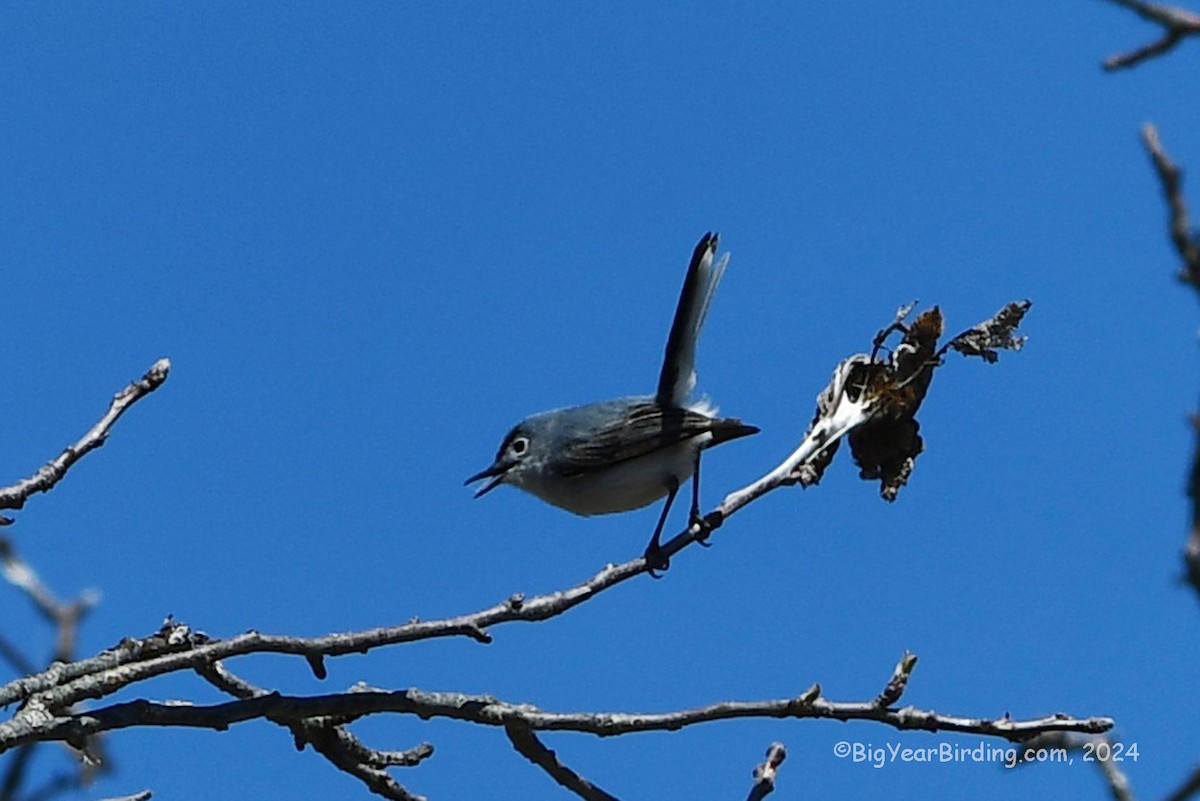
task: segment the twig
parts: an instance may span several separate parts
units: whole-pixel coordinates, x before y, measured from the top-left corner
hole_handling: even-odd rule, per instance
[[[104,444],[112,427],[125,411],[138,400],[157,389],[167,378],[170,368],[170,361],[164,358],[155,363],[140,380],[134,382],[114,396],[106,413],[79,441],[65,449],[60,455],[43,466],[32,476],[0,490],[0,509],[21,509],[30,496],[39,492],[46,492],[53,488],[76,462],[89,452]],[[9,518],[0,518],[1,523],[12,523]]]
[[[1132,788],[1127,776],[1120,768],[1117,762],[1112,759],[1100,759],[1098,762],[1107,782],[1114,801],[1136,801]],[[1112,741],[1107,738],[1103,740],[1111,745]]]
[[[98,601],[96,593],[85,592],[76,600],[68,603],[60,601],[26,562],[19,557],[12,542],[4,537],[0,537],[0,575],[26,595],[43,618],[54,626],[56,642],[53,659],[59,662],[68,662],[74,658],[76,638],[79,623]],[[6,801],[15,797],[26,777],[26,769],[37,743],[32,743],[22,747],[8,764],[0,784],[0,800]],[[88,782],[95,768],[85,758],[70,775],[60,775],[49,781],[41,790],[41,796],[48,797],[82,786]],[[30,661],[13,645],[4,640],[0,640],[5,658],[15,665],[29,665]],[[99,746],[97,742],[86,742],[84,755],[94,753]]]
[[[755,768],[754,775],[755,782],[746,801],[761,801],[774,790],[779,767],[786,758],[786,748],[782,743],[774,742],[768,749],[766,753],[766,760]]]
[[[1186,801],[1194,796],[1198,792],[1200,792],[1200,768],[1193,769],[1193,771],[1178,788],[1167,797],[1166,801]]]
[[[1133,66],[1145,60],[1165,53],[1172,49],[1185,37],[1191,35],[1200,35],[1200,16],[1185,9],[1176,7],[1149,3],[1142,0],[1109,0],[1131,10],[1143,19],[1161,26],[1164,30],[1163,36],[1155,41],[1127,53],[1109,57],[1103,64],[1105,70],[1112,71]]]
[[[297,750],[309,745],[336,767],[362,781],[372,792],[394,801],[426,801],[420,796],[414,795],[387,774],[386,768],[394,766],[415,766],[433,754],[432,744],[424,743],[406,751],[379,751],[366,746],[342,725],[344,721],[328,716],[322,716],[295,721],[271,720],[291,731]],[[261,698],[272,694],[231,673],[223,664],[218,662],[197,667],[197,673],[219,689],[241,699]]]
[[[1187,494],[1190,499],[1192,508],[1191,530],[1184,548],[1185,578],[1196,593],[1200,594],[1200,415],[1193,413],[1190,418],[1195,444],[1193,448],[1192,464],[1188,481]]]
[[[78,625],[82,619],[100,601],[97,593],[85,591],[78,599],[69,603],[59,601],[41,581],[34,570],[18,556],[12,543],[8,538],[0,536],[0,573],[7,581],[25,592],[40,614],[57,628],[56,644],[54,660],[64,662],[72,660],[75,649],[75,642]]]
[[[1162,146],[1157,128],[1148,122],[1142,129],[1143,142],[1158,175],[1169,211],[1169,232],[1171,240],[1183,262],[1183,267],[1178,275],[1180,279],[1200,291],[1200,240],[1191,228],[1187,206],[1182,194],[1182,172],[1169,158]]]
[[[1110,793],[1114,801],[1136,801],[1130,781],[1119,766],[1120,746],[1110,734],[1098,735],[1086,735],[1070,732],[1048,732],[1027,740],[1017,762],[1006,766],[1012,768],[1028,764],[1036,764],[1032,757],[1036,751],[1060,749],[1064,752],[1083,753],[1087,761],[1096,764],[1103,774]]]
[[[1104,717],[1078,719],[1062,714],[1016,721],[1007,714],[995,719],[952,716],[913,707],[880,706],[879,697],[866,702],[832,702],[821,697],[818,685],[798,697],[750,702],[726,702],[666,713],[548,713],[531,706],[511,704],[488,696],[429,692],[413,689],[396,691],[368,690],[316,696],[287,696],[273,692],[215,705],[164,704],[141,700],[117,704],[84,713],[55,714],[37,698],[30,699],[12,719],[0,725],[0,752],[28,742],[60,739],[71,744],[100,732],[131,727],[190,727],[223,730],[236,723],[262,718],[286,725],[328,715],[342,724],[369,714],[390,713],[461,720],[483,725],[504,726],[514,720],[536,731],[572,731],[607,736],[649,731],[670,731],[704,722],[744,718],[871,720],[902,730],[949,731],[999,737],[1019,743],[1044,732],[1067,731],[1095,734],[1110,730],[1114,721]],[[899,667],[883,692],[898,699],[896,675],[904,670]],[[915,657],[906,654],[900,664],[915,664]]]
[[[906,688],[909,680],[918,660],[915,654],[905,653],[896,666],[888,683],[874,701],[875,705],[880,708],[887,708],[893,705],[899,700]]]
[[[544,745],[529,726],[517,719],[511,719],[505,723],[505,731],[514,748],[531,762],[540,767],[559,784],[587,801],[619,801],[615,797],[602,790],[560,762],[555,752]]]
[[[79,459],[104,443],[113,425],[133,403],[153,391],[165,381],[170,368],[169,360],[163,359],[154,364],[142,378],[115,395],[105,415],[77,442],[30,477],[0,490],[0,509],[20,509],[33,493],[50,491]],[[55,664],[67,664],[73,661],[78,624],[99,600],[95,593],[86,592],[73,602],[61,602],[41,581],[34,570],[17,555],[13,545],[8,539],[0,537],[0,574],[27,596],[41,615],[56,627]],[[75,743],[81,753],[79,769],[72,774],[55,776],[35,792],[26,791],[26,799],[50,798],[60,793],[86,784],[100,767],[99,750],[102,744],[90,738]],[[22,748],[9,763],[0,787],[0,798],[9,799],[15,796],[25,777],[25,768],[31,756],[34,743]],[[15,666],[29,668],[30,663],[13,644],[0,637],[0,655]],[[0,516],[0,525],[11,524],[11,519]],[[74,707],[74,701],[62,707],[69,713]],[[133,797],[150,798],[150,792],[146,791]],[[23,673],[32,674],[33,669],[22,669]]]
[[[1143,141],[1160,181],[1169,212],[1168,225],[1170,238],[1183,263],[1178,275],[1180,280],[1200,293],[1200,240],[1191,229],[1187,205],[1182,194],[1182,172],[1172,161],[1164,150],[1156,126],[1147,123],[1142,130]],[[1185,578],[1195,591],[1200,594],[1200,416],[1192,414],[1191,422],[1196,441],[1188,484],[1188,492],[1192,506],[1191,532],[1184,549]]]

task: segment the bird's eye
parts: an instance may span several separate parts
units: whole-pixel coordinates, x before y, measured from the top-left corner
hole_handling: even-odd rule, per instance
[[[529,440],[525,437],[517,437],[510,443],[510,449],[514,455],[520,456],[524,455],[528,448]]]

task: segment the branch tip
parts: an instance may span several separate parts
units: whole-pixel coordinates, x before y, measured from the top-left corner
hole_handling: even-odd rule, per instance
[[[165,382],[170,370],[170,361],[165,358],[158,360],[138,381],[133,382],[113,396],[107,411],[95,425],[78,441],[64,450],[59,456],[44,465],[32,476],[0,489],[0,509],[21,509],[31,495],[50,491],[65,475],[69,469],[85,455],[105,443],[114,424],[131,405],[154,391]]]
[[[787,756],[786,749],[783,743],[773,742],[766,751],[766,758],[764,762],[756,766],[753,772],[754,784],[748,797],[748,801],[759,801],[774,790],[779,768]]]
[[[895,667],[891,678],[874,702],[877,707],[884,709],[892,707],[902,696],[905,689],[918,660],[917,655],[906,651]]]

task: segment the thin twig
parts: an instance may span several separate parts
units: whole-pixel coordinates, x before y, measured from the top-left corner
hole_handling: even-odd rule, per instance
[[[0,537],[0,575],[25,594],[42,617],[54,627],[55,637],[54,661],[67,663],[74,658],[78,624],[99,600],[95,593],[85,592],[75,601],[63,602],[43,583],[37,574],[17,553],[14,545],[8,538]],[[33,754],[35,742],[22,747],[8,764],[0,784],[0,801],[6,801],[16,797],[26,777],[26,769]],[[72,773],[55,776],[40,789],[40,795],[47,798],[86,785],[96,768],[83,758]],[[4,639],[0,649],[11,663],[29,665],[29,660]],[[89,740],[85,745],[84,753],[94,753],[99,747],[98,743]]]
[[[556,753],[544,745],[529,726],[516,718],[506,722],[505,731],[514,748],[531,762],[540,767],[560,785],[587,801],[619,801],[618,799],[596,786],[563,764],[557,757]]]
[[[775,742],[767,749],[765,761],[756,767],[753,774],[755,781],[746,801],[761,801],[774,790],[779,768],[787,756],[786,749],[782,743]]]
[[[433,746],[426,742],[406,751],[381,751],[369,748],[343,726],[341,721],[327,715],[297,721],[271,720],[290,730],[298,750],[308,745],[339,769],[359,779],[374,793],[394,801],[424,801],[423,797],[412,794],[385,772],[388,767],[417,765],[433,754]],[[219,689],[241,699],[261,698],[272,694],[231,673],[221,662],[197,667],[197,673]]]
[[[1156,126],[1147,123],[1142,130],[1143,141],[1159,179],[1168,209],[1168,227],[1170,238],[1183,263],[1178,275],[1181,280],[1200,293],[1200,238],[1192,231],[1187,205],[1182,193],[1182,171],[1170,158],[1163,147]],[[1185,578],[1195,591],[1200,594],[1200,417],[1192,415],[1193,436],[1196,440],[1188,486],[1192,507],[1191,531],[1184,549]]]
[[[1163,28],[1164,32],[1161,38],[1127,53],[1111,56],[1103,64],[1105,70],[1112,71],[1133,66],[1147,59],[1161,55],[1171,50],[1184,38],[1190,35],[1200,35],[1200,15],[1178,7],[1148,3],[1141,0],[1109,0],[1114,3],[1134,11],[1138,16]]]
[[[890,680],[873,703],[880,708],[888,708],[895,704],[900,698],[907,687],[908,682],[917,663],[918,659],[915,654],[905,653],[896,666]]]
[[[143,377],[115,395],[105,415],[77,442],[30,477],[0,490],[0,509],[20,509],[32,494],[52,489],[79,459],[104,443],[113,425],[133,403],[153,391],[165,381],[170,368],[169,360],[163,359],[153,365]],[[28,597],[41,616],[55,626],[54,664],[69,664],[73,660],[78,627],[82,619],[97,604],[98,596],[87,591],[73,602],[63,602],[42,582],[35,571],[18,556],[11,541],[0,537],[0,574]],[[47,799],[87,784],[98,770],[105,769],[107,762],[99,759],[101,742],[86,738],[75,743],[79,750],[77,771],[55,775],[36,790],[23,790],[26,800]],[[33,743],[21,749],[9,763],[0,784],[0,799],[10,799],[16,796],[25,778],[25,767],[32,755]],[[31,661],[5,639],[0,638],[0,656],[32,675]],[[149,791],[132,796],[139,799],[150,798]],[[70,713],[77,702],[73,701],[62,708]],[[0,516],[0,525],[11,524],[11,519]]]
[[[1196,795],[1200,790],[1200,768],[1196,768],[1192,772],[1179,787],[1168,796],[1165,801],[1186,801]]]
[[[70,468],[86,454],[104,444],[113,425],[130,406],[159,387],[167,378],[170,368],[170,361],[164,358],[155,363],[140,380],[134,382],[114,396],[106,413],[83,437],[41,468],[32,476],[0,489],[0,509],[21,509],[29,497],[36,493],[49,491],[62,479]],[[12,522],[6,518],[0,518],[5,522]]]
[[[1109,791],[1114,801],[1136,801],[1131,784],[1119,766],[1124,748],[1108,733],[1101,735],[1086,735],[1070,732],[1047,732],[1024,742],[1021,754],[1015,763],[1005,765],[1010,768],[1038,764],[1034,756],[1037,752],[1058,750],[1082,754],[1084,761],[1095,764],[1102,773]]]
[[[54,594],[40,579],[35,571],[17,555],[14,545],[8,538],[0,536],[0,574],[10,583],[24,591],[43,618],[56,627],[55,661],[66,662],[73,658],[77,631],[80,621],[100,601],[97,593],[86,591],[72,602],[64,602],[57,599]]]
[[[1160,181],[1169,212],[1169,221],[1168,225],[1170,238],[1184,264],[1178,278],[1200,291],[1200,240],[1192,229],[1189,219],[1188,209],[1182,193],[1182,172],[1171,160],[1162,146],[1158,130],[1153,124],[1147,123],[1142,128],[1143,141]]]
[[[1106,780],[1114,801],[1136,801],[1131,785],[1127,776],[1113,758],[1097,760]],[[1106,738],[1105,741],[1111,746],[1112,741]]]

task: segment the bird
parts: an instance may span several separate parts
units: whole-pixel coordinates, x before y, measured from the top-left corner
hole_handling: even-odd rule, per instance
[[[667,560],[661,551],[661,533],[679,488],[691,477],[693,484],[690,520],[703,526],[699,501],[699,471],[701,451],[760,431],[736,418],[721,418],[708,399],[688,402],[696,382],[695,359],[697,341],[714,294],[729,261],[727,252],[714,264],[720,237],[711,231],[702,237],[692,253],[668,339],[657,389],[654,395],[625,397],[534,414],[515,424],[503,439],[491,465],[466,479],[466,486],[489,478],[473,495],[478,499],[503,484],[511,485],[555,506],[581,516],[611,514],[642,508],[662,498],[667,498],[644,556],[651,568],[666,569]]]

